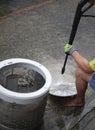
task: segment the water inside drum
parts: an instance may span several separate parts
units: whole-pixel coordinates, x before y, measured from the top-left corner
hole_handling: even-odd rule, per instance
[[[45,81],[45,80],[42,76],[41,74],[40,74],[36,71],[31,68],[27,68],[25,64],[25,66],[21,66],[22,65],[18,66],[8,66],[6,69],[5,67],[1,69],[0,74],[1,72],[0,76],[1,74],[0,79],[0,84],[4,86],[6,88],[13,91],[23,93],[33,92],[38,90],[39,89],[44,85]]]

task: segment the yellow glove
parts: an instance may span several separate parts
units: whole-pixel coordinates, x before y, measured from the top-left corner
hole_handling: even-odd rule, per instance
[[[95,71],[95,58],[93,59],[89,62],[89,64],[90,66],[93,71]]]
[[[67,44],[64,46],[64,52],[70,55],[75,51],[77,51],[77,49],[72,46],[73,45]]]

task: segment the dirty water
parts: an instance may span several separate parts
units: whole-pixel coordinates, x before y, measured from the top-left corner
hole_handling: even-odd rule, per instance
[[[50,92],[48,92],[52,95],[61,97],[72,96],[77,94],[77,92],[76,88],[75,83],[70,83],[66,82],[68,83],[61,83],[54,85],[55,86],[50,88]]]
[[[35,70],[33,70],[33,67],[28,65],[29,64],[22,63],[24,64],[19,63],[17,64],[9,65],[4,67],[1,69],[0,70],[0,84],[4,87],[10,90],[15,92],[26,93],[37,91],[39,89],[45,84],[45,80],[42,75]]]

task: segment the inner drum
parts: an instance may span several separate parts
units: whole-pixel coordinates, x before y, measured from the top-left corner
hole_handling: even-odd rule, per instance
[[[25,63],[17,63],[15,64],[6,66],[2,68],[1,67],[0,74],[0,84],[7,89],[8,89],[15,92],[26,93],[37,91],[39,89],[45,84],[45,80],[41,74],[36,71],[32,65]]]

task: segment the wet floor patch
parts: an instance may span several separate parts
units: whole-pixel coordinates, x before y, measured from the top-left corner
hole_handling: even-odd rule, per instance
[[[88,113],[86,113],[86,115],[83,116],[79,121],[77,121],[77,123],[70,130],[78,130],[79,129],[79,130],[89,130],[89,127],[91,130],[94,130],[95,129],[95,126],[94,126],[93,121],[95,121],[95,108],[92,108]],[[93,125],[92,124],[93,124]]]
[[[93,122],[95,119],[95,108],[93,107],[88,110],[87,109],[84,105],[84,107],[70,107],[62,106],[62,101],[64,100],[65,102],[71,98],[73,99],[73,97],[58,98],[50,95],[48,101],[48,107],[46,108],[45,117],[46,125],[45,123],[46,127],[46,128],[40,130],[49,130],[47,129],[52,130],[89,130],[89,127],[92,130],[94,130],[95,128],[93,124]],[[47,121],[48,119],[48,123]],[[49,114],[50,113],[52,114]]]

